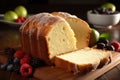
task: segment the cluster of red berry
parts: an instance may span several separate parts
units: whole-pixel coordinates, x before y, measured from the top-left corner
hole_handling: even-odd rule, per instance
[[[111,42],[111,45],[114,46],[115,50],[115,51],[119,51],[120,49],[120,43],[116,41]]]
[[[14,21],[17,23],[23,23],[26,19],[27,18],[20,16],[22,17],[17,17],[19,18]]]
[[[30,61],[31,57],[27,54],[26,54],[21,50],[19,50],[15,52],[14,57],[15,58],[14,62],[18,62],[17,61],[18,58],[20,60],[21,68],[20,66],[20,71],[21,75],[27,77],[32,74],[33,70],[32,66],[28,64],[30,64]]]
[[[114,41],[110,42],[109,41],[108,39],[99,39],[99,40],[96,45],[98,49],[104,49],[114,51],[118,51],[116,52],[120,51],[120,43],[118,41]]]
[[[8,55],[9,55],[8,62],[7,64],[1,64],[0,67],[2,70],[9,71],[13,71],[20,74],[25,77],[29,77],[32,76],[33,72],[34,72],[34,68],[40,67],[41,66],[45,66],[46,65],[44,61],[36,58],[31,57],[29,54],[25,54],[22,50],[18,50],[16,51],[15,49],[11,48],[5,48],[4,53]]]

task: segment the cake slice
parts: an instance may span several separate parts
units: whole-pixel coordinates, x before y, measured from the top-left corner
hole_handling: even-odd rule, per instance
[[[76,51],[61,55],[55,57],[55,63],[56,67],[62,68],[68,71],[74,72],[77,73],[84,74],[93,70],[97,70],[95,69],[102,67],[106,64],[107,64],[111,61],[111,57],[109,56],[111,56],[111,52],[107,51],[100,50],[91,48],[86,48]]]
[[[74,15],[72,15],[66,12],[53,12],[52,14],[56,16],[59,16],[63,18],[67,21],[74,32],[75,34],[75,36],[77,40],[77,45],[76,45],[78,50],[84,48],[84,47],[88,47],[90,35],[91,30],[88,24],[88,23]]]

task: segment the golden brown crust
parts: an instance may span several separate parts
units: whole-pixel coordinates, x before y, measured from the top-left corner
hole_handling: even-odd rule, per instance
[[[84,65],[78,65],[79,73],[78,74],[84,75],[85,74],[92,71],[94,68],[92,64],[85,64],[87,65],[82,66]]]
[[[26,21],[26,24],[22,25],[20,29],[20,34],[22,47],[24,52],[28,54],[30,54],[34,57],[42,59],[47,63],[49,64],[50,63],[49,54],[50,54],[48,50],[46,37],[48,33],[49,33],[52,28],[52,26],[51,25],[58,21],[61,21],[61,18],[53,16],[47,13],[42,13],[44,14],[39,14],[34,16],[30,18]]]
[[[27,32],[26,31],[29,26],[29,23],[28,23],[25,28],[24,28],[20,31],[20,35],[22,48],[25,53],[30,54],[30,50],[29,37],[29,33]]]

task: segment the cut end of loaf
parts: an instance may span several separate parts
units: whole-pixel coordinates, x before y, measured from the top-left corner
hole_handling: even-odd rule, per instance
[[[72,15],[66,12],[53,12],[52,14],[56,16],[59,16],[63,18],[67,21],[74,32],[75,34],[76,40],[77,38],[77,42],[76,46],[78,50],[84,48],[84,47],[88,47],[89,41],[91,30],[88,24],[88,23],[74,15]]]
[[[51,26],[54,26],[46,37],[48,45],[48,48],[50,49],[48,49],[50,53],[49,55],[50,59],[51,59],[56,56],[59,55],[63,54],[64,53],[70,52],[71,51],[75,51],[76,49],[76,39],[74,35],[74,33],[71,28],[70,28],[68,23],[66,22],[61,21],[59,22],[58,22]]]

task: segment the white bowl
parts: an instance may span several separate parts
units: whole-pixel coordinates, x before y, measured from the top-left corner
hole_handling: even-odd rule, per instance
[[[109,15],[105,14],[98,14],[92,13],[92,10],[91,10],[87,12],[87,16],[88,22],[94,25],[101,26],[109,26],[118,24],[120,20],[120,13],[112,14]]]

